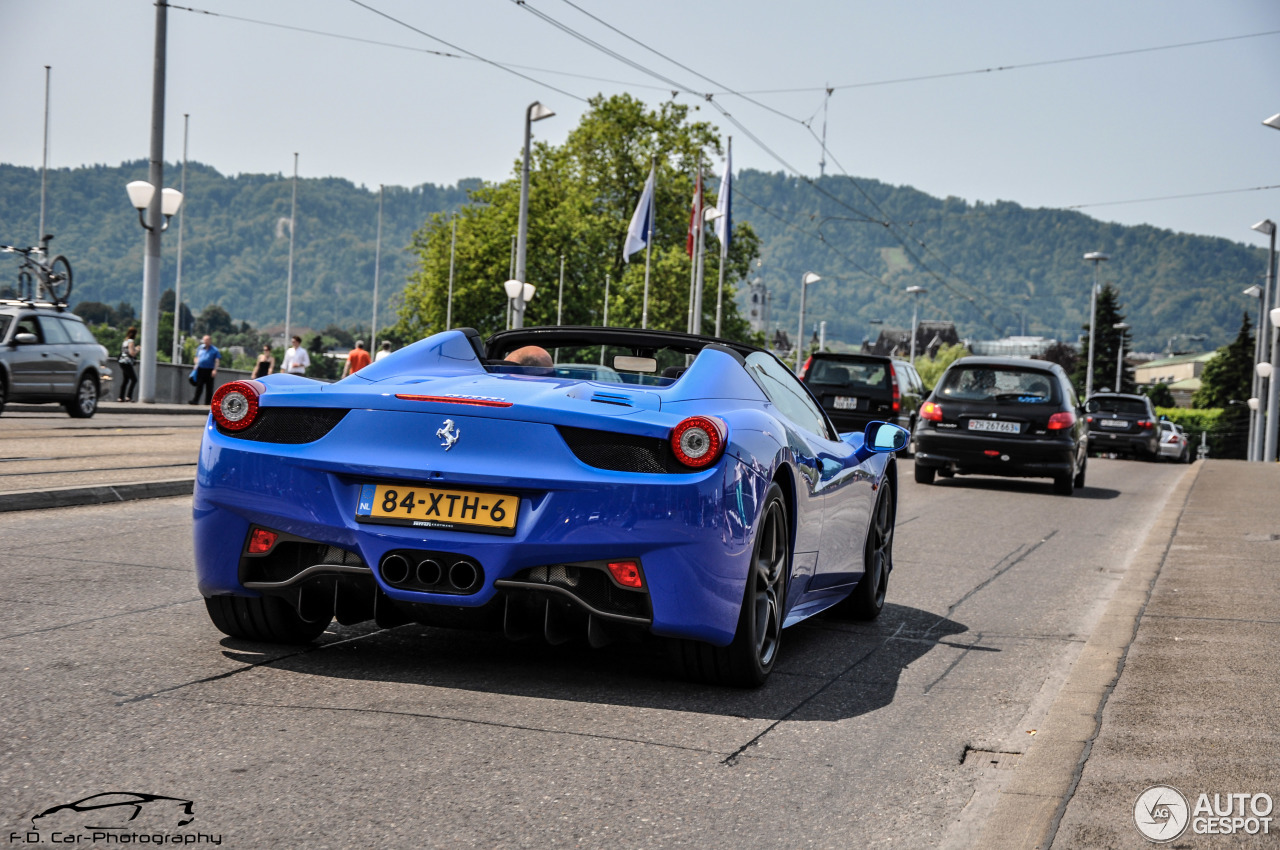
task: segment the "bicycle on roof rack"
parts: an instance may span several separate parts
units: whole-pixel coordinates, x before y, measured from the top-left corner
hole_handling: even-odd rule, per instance
[[[48,256],[48,243],[54,237],[50,234],[45,234],[40,245],[23,248],[7,245],[0,245],[0,252],[18,254],[23,258],[18,273],[18,299],[33,303],[41,293],[57,306],[65,306],[68,302],[72,287],[72,272],[70,264],[65,256],[57,255],[47,262],[43,259]]]

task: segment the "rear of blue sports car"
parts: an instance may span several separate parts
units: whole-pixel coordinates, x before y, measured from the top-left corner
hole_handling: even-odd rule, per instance
[[[769,483],[758,459],[742,456],[732,437],[735,401],[671,402],[663,387],[610,387],[548,374],[496,373],[469,361],[457,338],[443,335],[417,368],[400,371],[381,363],[332,386],[284,375],[220,388],[202,442],[194,501],[195,550],[199,585],[215,624],[232,636],[298,641],[313,639],[334,619],[346,625],[371,619],[386,627],[409,622],[502,629],[512,636],[541,635],[553,643],[581,635],[598,645],[627,627],[724,646],[735,636],[751,554],[752,524]],[[699,361],[708,376],[716,365],[712,356]]]

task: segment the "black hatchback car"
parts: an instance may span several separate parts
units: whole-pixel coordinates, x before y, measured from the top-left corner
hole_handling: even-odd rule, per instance
[[[975,474],[1021,477],[1050,477],[1058,494],[1069,495],[1084,484],[1088,451],[1088,433],[1082,410],[1066,373],[1054,363],[1009,357],[965,357],[950,365],[921,409],[916,431],[915,481],[926,484],[932,483],[936,475]]]
[[[922,380],[908,361],[879,355],[820,352],[809,357],[801,371],[800,377],[827,413],[839,432],[862,431],[871,421],[886,421],[912,431],[924,393]]]
[[[1134,456],[1143,459],[1154,461],[1159,459],[1160,443],[1160,430],[1159,419],[1149,398],[1139,395],[1112,393],[1096,393],[1085,402],[1085,414],[1089,432],[1091,451]]]

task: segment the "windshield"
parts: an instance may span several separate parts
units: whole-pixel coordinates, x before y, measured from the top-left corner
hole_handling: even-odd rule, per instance
[[[1052,375],[1041,371],[1008,367],[974,365],[954,367],[948,371],[937,390],[937,395],[941,398],[978,401],[995,401],[1034,404],[1055,402],[1057,398]]]
[[[812,365],[806,382],[814,386],[833,386],[851,390],[864,389],[878,389],[889,390],[891,386],[889,370],[886,361],[850,361],[816,360]]]
[[[1128,415],[1143,416],[1149,415],[1146,403],[1140,399],[1136,399],[1112,397],[1095,397],[1088,400],[1086,407],[1086,412],[1093,413],[1102,411]]]

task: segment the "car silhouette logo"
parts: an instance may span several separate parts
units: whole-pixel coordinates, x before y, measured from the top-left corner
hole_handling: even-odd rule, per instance
[[[442,439],[441,445],[446,451],[450,450],[460,437],[460,429],[455,428],[455,423],[450,419],[446,419],[441,426],[436,432],[436,436]]]

